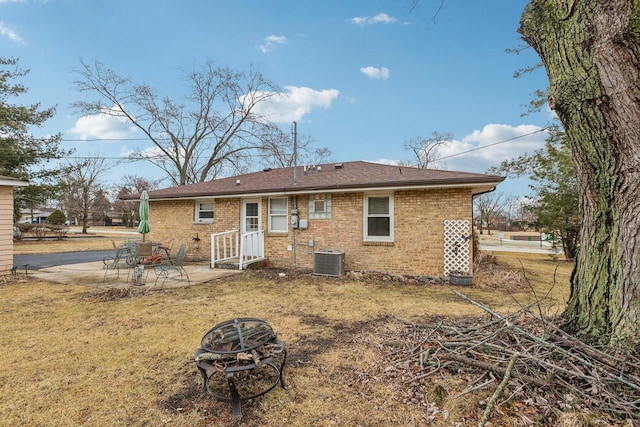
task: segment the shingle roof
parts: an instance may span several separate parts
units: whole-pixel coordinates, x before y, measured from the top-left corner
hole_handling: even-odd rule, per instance
[[[483,174],[418,168],[405,166],[398,166],[361,161],[325,164],[311,167],[298,166],[296,170],[297,182],[294,186],[294,167],[270,169],[226,178],[215,179],[205,182],[162,189],[148,192],[150,199],[187,198],[217,196],[236,196],[256,194],[283,193],[306,193],[320,191],[356,190],[361,189],[411,187],[435,187],[462,186],[479,187],[479,191],[490,189],[505,179],[503,177]],[[130,196],[126,199],[133,199],[137,196]]]

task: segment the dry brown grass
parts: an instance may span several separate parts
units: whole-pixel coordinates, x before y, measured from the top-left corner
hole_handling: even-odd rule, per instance
[[[0,331],[4,358],[0,370],[0,425],[82,426],[152,426],[165,424],[175,426],[222,425],[253,426],[389,426],[427,426],[423,402],[406,400],[402,382],[390,382],[383,376],[385,355],[374,338],[387,332],[389,315],[417,322],[431,316],[464,316],[481,312],[458,298],[446,287],[376,283],[308,276],[278,281],[251,271],[240,276],[196,286],[151,293],[106,295],[84,287],[5,278],[0,281]],[[263,318],[275,328],[288,347],[289,355],[285,371],[286,391],[279,388],[254,401],[242,402],[243,418],[238,422],[233,420],[229,403],[217,401],[202,391],[202,381],[191,359],[205,331],[225,319],[248,316]],[[458,289],[501,312],[516,310],[532,298],[530,289],[509,290],[473,287]],[[521,258],[537,294],[546,294],[554,265],[542,257],[505,255],[499,258],[518,266]],[[558,283],[552,295],[562,300],[567,292],[568,265],[561,265]],[[465,409],[451,408],[452,415]]]
[[[91,229],[89,233],[85,235],[70,233],[61,240],[53,238],[48,238],[44,240],[37,240],[30,238],[14,241],[14,254],[29,254],[97,250],[107,250],[112,249],[111,239],[117,243],[129,239],[134,239],[139,238],[139,235],[131,234],[117,233],[117,230],[110,230],[110,233],[104,233],[104,229],[100,228],[95,230]]]

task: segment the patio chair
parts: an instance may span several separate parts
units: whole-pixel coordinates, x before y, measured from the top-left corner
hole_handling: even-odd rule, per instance
[[[163,262],[166,261],[171,261],[171,255],[170,255],[175,239],[171,239],[170,243],[166,246],[161,244],[158,246],[156,248],[154,255],[161,255],[163,258]]]
[[[164,278],[160,288],[162,288],[167,279],[175,277],[177,281],[177,274],[180,274],[180,281],[185,279],[190,284],[190,280],[184,266],[185,259],[187,252],[187,244],[182,244],[179,249],[175,258],[171,259],[171,263],[163,263],[155,266],[154,270],[156,274],[156,285],[162,275]]]
[[[153,255],[152,250],[152,243],[153,242],[150,241],[146,242],[138,242],[139,250],[138,256],[141,257],[149,257]]]
[[[138,259],[137,257],[139,249],[138,245],[135,242],[127,241],[115,247],[114,254],[113,256],[107,256],[103,258],[105,273],[103,278],[103,282],[106,281],[107,275],[110,271],[116,271],[118,279],[120,270],[121,269],[127,269],[127,281],[128,281],[130,270],[137,265]]]

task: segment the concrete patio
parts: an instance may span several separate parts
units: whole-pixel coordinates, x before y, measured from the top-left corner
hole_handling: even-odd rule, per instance
[[[45,268],[28,272],[31,276],[48,281],[72,285],[80,285],[103,289],[128,286],[133,283],[133,270],[129,271],[129,276],[127,281],[127,270],[121,270],[118,278],[117,271],[109,270],[104,281],[105,273],[103,261],[65,265]],[[145,284],[139,288],[158,289],[168,289],[205,283],[217,279],[241,273],[239,270],[211,269],[208,264],[191,264],[184,267],[189,277],[189,283],[185,280],[175,280],[175,272],[172,272],[172,276],[162,284],[162,276],[156,283],[156,276],[153,267],[146,267],[142,277]],[[179,273],[176,279],[180,279]]]

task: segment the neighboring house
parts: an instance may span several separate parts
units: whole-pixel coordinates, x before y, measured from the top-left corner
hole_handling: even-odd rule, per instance
[[[315,272],[325,272],[319,262],[340,262],[344,252],[344,267],[348,270],[387,272],[393,274],[442,276],[453,270],[471,271],[472,245],[473,197],[493,189],[505,178],[490,175],[389,165],[358,161],[291,168],[279,168],[148,192],[150,201],[151,240],[166,242],[174,239],[176,244],[189,243],[189,252],[200,259],[211,257],[212,265],[225,258],[233,258],[241,254],[245,263],[260,260],[267,265],[280,268],[313,268]]]
[[[20,213],[21,213],[21,219],[18,221],[21,223],[42,224],[46,223],[49,216],[54,210],[29,209],[22,209]]]
[[[0,176],[0,271],[10,270],[13,265],[13,189],[15,187],[30,185],[29,183],[12,177]]]

